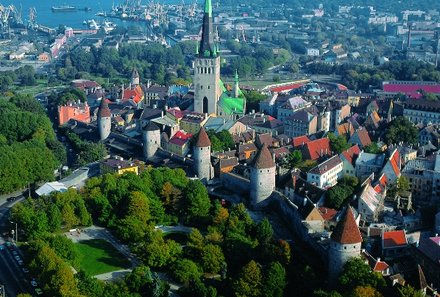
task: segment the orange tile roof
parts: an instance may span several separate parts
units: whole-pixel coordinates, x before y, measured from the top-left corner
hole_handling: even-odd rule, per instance
[[[342,151],[342,155],[349,163],[354,164],[354,158],[358,156],[360,153],[360,149],[358,145],[357,144],[351,147],[347,150],[343,152]]]
[[[139,86],[137,86],[133,89],[128,88],[124,90],[122,101],[126,101],[131,99],[137,104],[142,100],[143,96],[143,92],[141,87]]]
[[[362,242],[362,237],[359,228],[357,224],[352,210],[349,205],[344,216],[337,224],[331,235],[332,240],[342,244],[353,244]]]
[[[354,133],[355,131],[353,125],[350,123],[346,123],[342,124],[337,127],[338,135],[349,135],[351,137]]]
[[[294,147],[297,147],[302,145],[311,141],[308,137],[309,136],[304,135],[304,136],[295,137],[292,139],[292,143]]]
[[[397,149],[393,152],[393,153],[390,159],[390,162],[394,172],[397,177],[400,175],[400,155]]]
[[[406,235],[404,230],[395,230],[397,231],[392,231],[384,232],[382,236],[382,244],[383,248],[390,248],[402,246],[406,246],[407,242]]]
[[[369,146],[367,145],[371,144],[371,140],[369,136],[368,132],[365,128],[361,128],[356,131],[356,132],[361,143],[362,147]]]

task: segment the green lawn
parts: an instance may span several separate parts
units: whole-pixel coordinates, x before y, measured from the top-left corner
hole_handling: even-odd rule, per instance
[[[86,271],[91,275],[97,275],[113,271],[130,268],[130,264],[128,260],[121,254],[108,242],[104,240],[100,239],[94,239],[82,241],[76,244],[81,255],[80,268]]]

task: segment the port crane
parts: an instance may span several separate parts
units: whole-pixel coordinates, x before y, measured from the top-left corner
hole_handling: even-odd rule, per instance
[[[28,27],[33,29],[37,27],[36,19],[37,17],[37,12],[35,7],[30,7],[29,10],[29,14]]]

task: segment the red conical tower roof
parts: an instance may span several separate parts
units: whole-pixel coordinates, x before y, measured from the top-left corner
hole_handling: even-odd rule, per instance
[[[197,137],[195,145],[197,147],[207,147],[211,146],[211,142],[204,128],[202,127]]]
[[[362,237],[357,224],[352,210],[349,205],[344,216],[337,224],[331,235],[332,240],[342,244],[354,244],[362,242]]]

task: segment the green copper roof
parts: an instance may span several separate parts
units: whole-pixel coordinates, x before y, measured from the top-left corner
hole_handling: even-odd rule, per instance
[[[221,97],[219,101],[219,105],[224,112],[229,115],[232,114],[243,114],[244,112],[244,103],[245,99],[243,98],[233,98],[225,96],[226,97]]]
[[[207,13],[208,13],[209,17],[212,17],[212,5],[211,0],[205,0],[205,8],[204,12]]]

